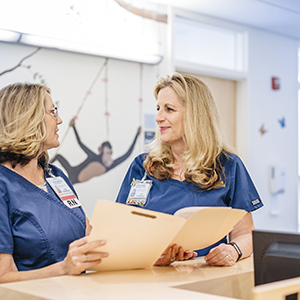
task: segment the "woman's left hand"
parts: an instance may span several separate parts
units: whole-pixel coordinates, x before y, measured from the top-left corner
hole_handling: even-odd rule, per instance
[[[251,212],[249,212],[235,225],[233,229],[229,234],[229,241],[233,241],[237,243],[243,254],[241,259],[245,258],[251,255],[252,251],[252,231],[254,228],[254,226]],[[206,263],[210,265],[221,266],[230,266],[234,265],[238,258],[238,253],[234,247],[230,244],[226,244],[222,243],[216,247],[211,249],[209,253],[205,257]]]
[[[177,247],[177,245],[175,244],[171,245],[173,246],[168,247],[166,251],[160,257],[156,262],[154,265],[157,266],[165,266],[169,265],[173,262],[175,261],[179,261],[188,260],[189,259],[197,256],[197,252],[191,251],[183,251],[183,248],[181,247]]]
[[[103,240],[88,242],[89,236],[84,237],[74,241],[69,245],[69,249],[65,258],[61,263],[62,273],[64,275],[79,275],[84,271],[99,264],[102,260],[108,256],[108,252],[93,252],[93,250],[104,245],[107,243]]]
[[[207,264],[217,266],[230,266],[234,265],[238,258],[238,256],[237,252],[234,248],[234,247],[229,244],[226,244],[222,243],[216,247],[211,249],[209,253],[205,256],[205,260]]]

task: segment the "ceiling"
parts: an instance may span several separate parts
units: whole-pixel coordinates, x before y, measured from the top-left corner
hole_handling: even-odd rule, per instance
[[[169,5],[191,11],[214,17],[236,23],[245,25],[288,36],[294,38],[300,39],[300,0],[154,0],[149,2],[154,2]]]

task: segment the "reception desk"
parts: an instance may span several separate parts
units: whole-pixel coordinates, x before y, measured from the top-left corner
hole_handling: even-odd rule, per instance
[[[253,261],[252,257],[240,261],[231,267],[215,267],[206,265],[203,257],[199,257],[185,262],[174,262],[171,266],[165,267],[153,267],[150,269],[123,271],[105,272],[96,272],[84,274],[77,276],[64,276],[12,283],[0,284],[0,299],[3,300],[31,299],[29,300],[46,299],[53,300],[114,299],[131,300],[140,299],[147,300],[170,299],[174,300],[181,299],[197,300],[240,299],[250,300],[250,292],[254,284]]]

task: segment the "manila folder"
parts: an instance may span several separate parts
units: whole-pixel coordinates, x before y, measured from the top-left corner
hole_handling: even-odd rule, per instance
[[[91,269],[101,271],[118,270],[133,269],[150,268],[156,261],[164,251],[185,222],[185,219],[171,215],[148,210],[137,207],[109,201],[105,200],[98,200],[91,219],[92,230],[88,242],[96,240],[106,240],[106,244],[92,251],[101,251],[110,253],[107,258],[102,259],[102,263]]]
[[[91,219],[92,230],[89,238],[89,242],[97,240],[106,240],[106,244],[92,251],[101,251],[110,253],[108,257],[103,259],[101,263],[91,269],[93,270],[104,271],[133,269],[150,268],[156,261],[169,245],[176,243],[178,246],[182,246],[184,250],[198,250],[209,246],[217,242],[229,233],[235,225],[247,212],[239,209],[233,209],[229,207],[188,207],[179,210],[173,215],[152,211],[137,207],[109,201],[105,200],[98,200]]]
[[[183,208],[175,212],[174,216],[179,216],[187,219],[185,223],[169,245],[171,245],[175,243],[182,246],[184,251],[187,250],[196,250],[205,248],[214,244],[226,236],[233,228],[247,213],[244,209],[234,209],[230,207],[199,207],[189,207]]]

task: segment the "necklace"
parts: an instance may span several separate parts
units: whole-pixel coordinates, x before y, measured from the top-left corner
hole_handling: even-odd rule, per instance
[[[181,181],[185,180],[185,171],[184,167],[183,162],[180,161],[174,162],[173,173],[172,178],[177,179]]]
[[[36,186],[38,187],[46,192],[48,192],[47,186],[45,181],[45,183],[44,184],[38,185]]]
[[[174,179],[178,178],[181,182],[182,181],[185,179],[184,172],[183,171],[178,174],[174,172],[172,176],[172,178],[175,177]]]

